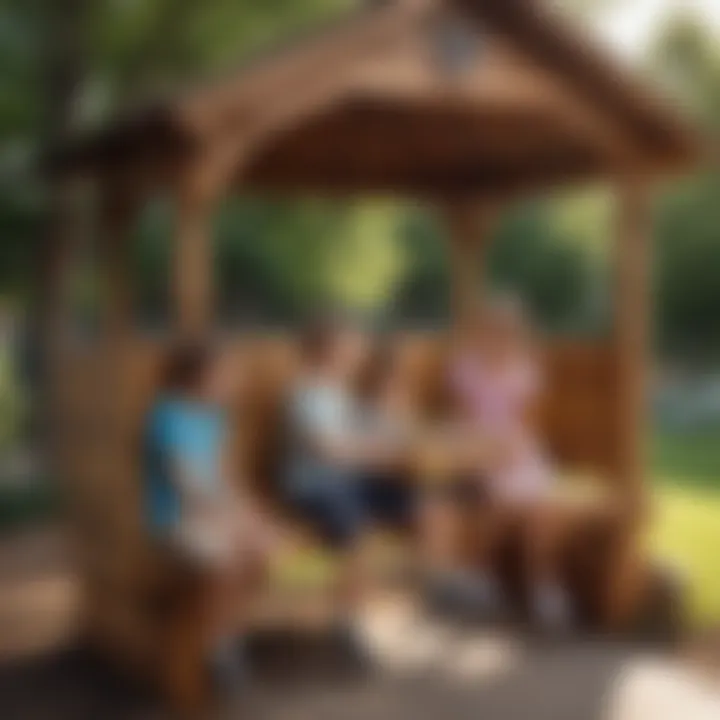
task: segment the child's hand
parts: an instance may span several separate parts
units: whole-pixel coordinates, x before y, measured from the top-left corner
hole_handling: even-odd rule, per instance
[[[254,538],[258,545],[268,552],[281,545],[282,537],[278,526],[271,522],[267,515],[259,505],[250,498],[246,498],[235,509],[235,521],[249,536]]]
[[[517,450],[515,444],[505,439],[500,440],[495,440],[487,445],[486,451],[487,463],[487,470],[492,471],[497,471],[506,468],[513,463],[517,454]]]
[[[384,468],[392,468],[400,464],[407,458],[408,452],[407,444],[397,438],[379,437],[373,444],[370,453],[372,459],[372,463]]]

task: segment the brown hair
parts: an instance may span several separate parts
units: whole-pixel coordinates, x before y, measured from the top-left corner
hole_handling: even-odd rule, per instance
[[[322,315],[309,321],[301,332],[300,341],[300,348],[303,359],[312,364],[319,364],[326,360],[340,334],[350,325],[347,320],[337,315]]]
[[[184,340],[178,342],[170,349],[163,362],[160,380],[161,386],[165,391],[184,392],[192,392],[199,389],[215,356],[215,350],[210,344],[195,340]]]
[[[357,385],[358,394],[365,400],[374,400],[382,390],[387,379],[392,371],[397,360],[396,349],[386,340],[375,343],[360,372]]]

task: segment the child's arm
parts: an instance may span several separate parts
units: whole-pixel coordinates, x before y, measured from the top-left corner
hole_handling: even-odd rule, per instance
[[[295,423],[302,433],[304,444],[316,455],[329,463],[349,466],[372,464],[382,461],[387,454],[386,443],[379,442],[377,434],[365,432],[361,429],[354,413],[338,412],[338,406],[331,400],[316,393],[299,399],[295,407]]]
[[[345,465],[369,465],[384,464],[390,462],[397,453],[397,448],[396,444],[388,442],[387,438],[378,434],[368,433],[349,433],[315,433],[310,441],[318,454],[330,462]]]
[[[237,448],[228,442],[225,447],[222,454],[220,470],[221,474],[221,479],[228,495],[231,499],[248,503],[253,503],[252,492],[252,485],[248,478],[248,473],[243,465],[247,464],[238,458]]]

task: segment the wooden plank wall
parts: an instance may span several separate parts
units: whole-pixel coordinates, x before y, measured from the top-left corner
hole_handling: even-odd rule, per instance
[[[559,465],[611,474],[616,469],[618,437],[618,397],[617,364],[611,343],[562,341],[547,346],[543,360],[546,379],[546,390],[538,414],[540,431],[551,455]],[[238,368],[247,381],[248,399],[238,418],[244,448],[250,450],[249,462],[252,470],[262,475],[268,474],[273,466],[272,452],[277,450],[278,425],[284,395],[297,370],[297,349],[289,337],[264,337],[239,341],[229,346],[228,351],[237,357]],[[443,411],[447,400],[445,343],[432,335],[407,334],[398,337],[396,343],[397,357],[403,368],[402,374],[419,411],[426,415],[438,415]],[[138,344],[127,355],[124,366],[128,385],[123,397],[123,423],[128,439],[137,438],[142,418],[153,396],[162,349],[160,344]]]
[[[129,359],[140,357],[139,347],[99,343],[67,353],[63,359],[61,403],[62,421],[59,426],[63,483],[68,518],[72,534],[74,556],[82,583],[82,630],[91,641],[110,650],[109,655],[122,661],[124,665],[152,667],[156,648],[149,616],[141,610],[142,599],[136,592],[148,571],[142,525],[140,494],[138,426],[132,420],[126,400],[131,387],[138,385],[139,378],[130,371]]]

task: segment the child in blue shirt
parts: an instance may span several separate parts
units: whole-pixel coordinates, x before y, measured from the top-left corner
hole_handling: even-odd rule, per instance
[[[256,590],[265,573],[269,549],[268,528],[237,478],[233,477],[228,461],[229,405],[238,390],[237,368],[207,346],[196,343],[183,343],[170,350],[162,372],[162,390],[148,416],[145,432],[144,508],[148,530],[158,543],[181,555],[206,572],[210,579],[208,598],[208,618],[213,629],[208,650],[213,669],[225,680],[231,679],[240,668],[235,639],[238,622],[238,607]]]

